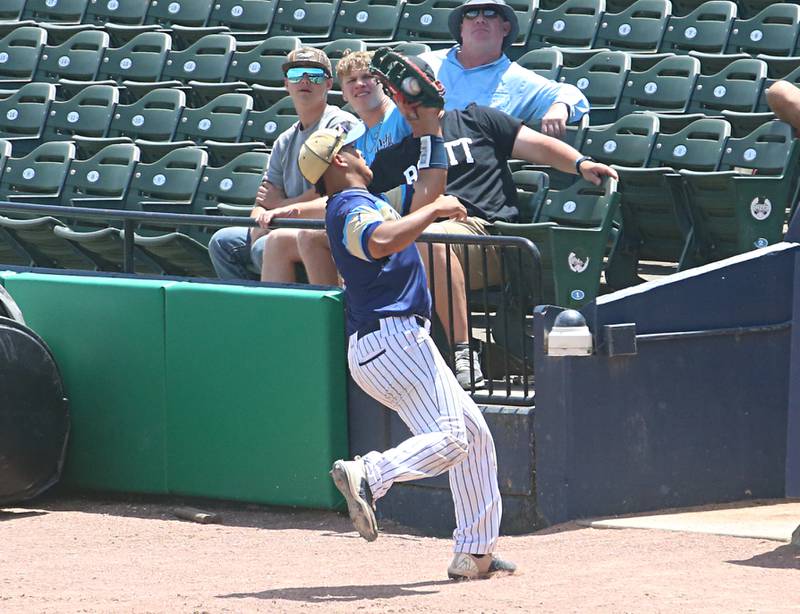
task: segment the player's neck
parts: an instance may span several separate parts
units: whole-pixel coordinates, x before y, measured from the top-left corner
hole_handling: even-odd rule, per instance
[[[502,51],[495,48],[481,48],[471,47],[467,49],[460,47],[457,53],[457,57],[462,66],[468,69],[473,68],[494,62],[502,56]]]
[[[384,116],[390,105],[390,101],[388,97],[383,99],[379,105],[373,109],[363,112],[360,117],[368,128],[372,128],[383,121]]]

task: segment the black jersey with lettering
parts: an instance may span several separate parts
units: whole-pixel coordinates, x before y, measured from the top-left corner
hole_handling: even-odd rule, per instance
[[[510,157],[522,122],[496,109],[472,104],[465,109],[445,112],[441,122],[449,166],[447,180],[446,193],[458,197],[465,206],[469,215],[492,221],[515,221],[518,215],[516,191],[507,162]],[[420,151],[419,140],[410,136],[399,143],[378,152],[371,166],[374,176],[373,181],[369,188],[372,193],[378,194],[403,184],[413,184],[418,175],[416,167]]]

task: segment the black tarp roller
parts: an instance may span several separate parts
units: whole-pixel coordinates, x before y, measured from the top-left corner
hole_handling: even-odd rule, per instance
[[[39,336],[25,325],[21,311],[5,290],[0,285],[0,505],[26,500],[36,496],[57,482],[62,470],[69,430],[68,402],[64,393],[61,376],[53,355]]]

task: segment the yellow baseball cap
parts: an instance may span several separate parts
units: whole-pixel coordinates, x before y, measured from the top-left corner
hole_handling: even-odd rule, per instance
[[[302,146],[298,159],[299,168],[304,178],[312,184],[316,184],[331,164],[334,156],[345,146],[354,142],[366,132],[363,122],[356,122],[344,121],[332,128],[320,129],[311,134]]]

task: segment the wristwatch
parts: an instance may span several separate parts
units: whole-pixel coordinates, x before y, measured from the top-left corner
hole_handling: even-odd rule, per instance
[[[595,162],[593,158],[589,156],[582,156],[577,159],[575,163],[576,173],[581,176],[581,172],[580,168],[583,163],[587,161]]]

